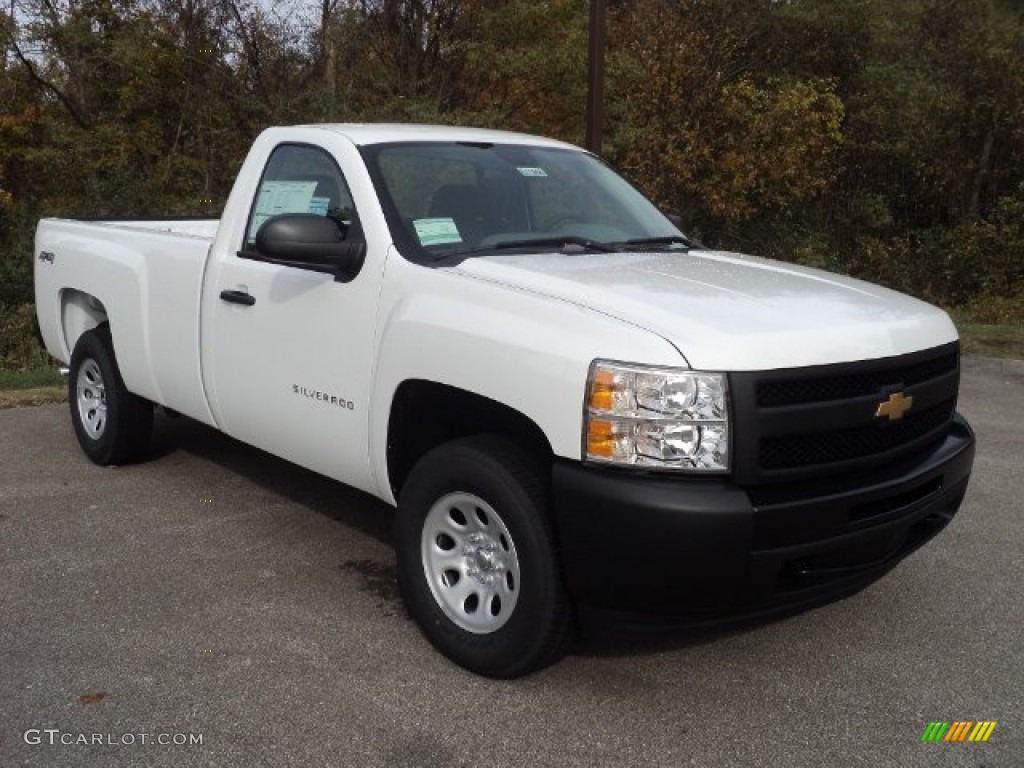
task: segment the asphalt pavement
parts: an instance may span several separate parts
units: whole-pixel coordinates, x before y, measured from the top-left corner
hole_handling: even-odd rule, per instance
[[[15,766],[367,766],[465,767],[617,766],[855,766],[1024,767],[1024,525],[1024,362],[967,358],[960,406],[978,432],[978,456],[966,503],[946,531],[875,585],[846,600],[791,618],[724,635],[579,647],[558,665],[523,680],[496,683],[464,672],[433,651],[406,616],[395,585],[388,507],[185,419],[158,418],[153,458],[130,468],[97,468],[79,452],[64,405],[0,410],[0,768]],[[987,743],[921,743],[924,728],[934,721],[997,721]]]

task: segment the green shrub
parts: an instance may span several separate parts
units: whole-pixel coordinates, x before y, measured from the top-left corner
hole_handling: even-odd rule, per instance
[[[29,370],[49,366],[54,363],[39,342],[35,330],[35,309],[33,304],[27,303],[15,306],[0,307],[0,369],[11,370]]]
[[[987,294],[976,297],[964,306],[959,314],[968,322],[993,325],[1003,325],[1008,324],[1024,326],[1024,282],[1014,292],[1008,295],[991,295]]]

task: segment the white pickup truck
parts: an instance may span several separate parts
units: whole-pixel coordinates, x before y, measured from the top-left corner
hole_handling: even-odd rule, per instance
[[[157,404],[394,504],[399,581],[408,610],[437,649],[468,669],[497,678],[524,674],[556,660],[579,621],[703,624],[789,612],[850,594],[882,575],[952,520],[964,496],[974,456],[974,434],[956,411],[960,356],[956,331],[943,311],[887,289],[811,269],[700,247],[596,156],[554,140],[487,130],[403,125],[314,125],[268,129],[254,142],[219,221],[41,221],[36,238],[35,285],[39,325],[49,354],[70,366],[70,413],[81,448],[97,464],[120,464],[144,457]]]

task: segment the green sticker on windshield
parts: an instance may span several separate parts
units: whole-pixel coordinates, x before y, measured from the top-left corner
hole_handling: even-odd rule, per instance
[[[548,175],[544,169],[539,167],[517,167],[518,172],[522,175],[528,177],[547,177]]]
[[[413,225],[421,245],[426,247],[454,243],[461,243],[462,239],[453,218],[429,218],[413,220]]]

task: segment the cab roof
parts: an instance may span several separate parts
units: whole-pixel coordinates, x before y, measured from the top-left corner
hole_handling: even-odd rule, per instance
[[[552,139],[520,133],[479,128],[437,125],[386,123],[326,123],[301,125],[296,127],[321,129],[344,135],[355,145],[368,145],[386,143],[420,141],[457,142],[479,142],[575,148],[570,144]]]

